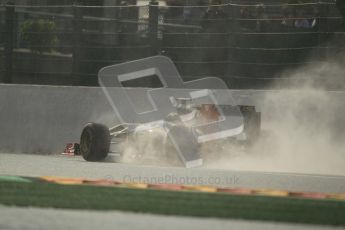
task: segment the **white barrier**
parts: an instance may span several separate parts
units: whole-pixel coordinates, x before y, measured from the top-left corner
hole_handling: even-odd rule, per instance
[[[88,122],[97,122],[109,125],[115,125],[118,121],[107,100],[101,89],[96,87],[75,87],[53,86],[11,85],[0,85],[0,151],[5,152],[36,153],[50,154],[51,153],[60,153],[67,142],[79,142],[80,133],[84,125]],[[262,111],[263,125],[270,119],[269,115],[277,106],[273,103],[284,103],[284,96],[281,94],[288,95],[285,91],[276,91],[234,90],[233,95],[236,102],[240,104],[246,104],[248,99]],[[340,112],[345,111],[345,92],[323,92],[328,95],[327,100],[338,105],[331,107],[339,110],[339,113],[332,113],[339,117],[333,118],[329,123],[337,127],[342,132],[345,122],[343,122],[345,118]],[[138,95],[143,92],[139,90],[133,90],[130,94],[134,93]],[[137,100],[135,103],[143,107],[145,103]],[[272,98],[272,103],[267,98]],[[291,95],[295,95],[292,90]]]
[[[112,114],[111,109],[102,91],[98,88],[74,87],[35,86],[25,85],[0,85],[0,105],[1,109],[0,122],[0,150],[10,152],[47,153],[56,153],[62,151],[66,142],[79,142],[79,138],[82,128],[87,122],[94,121],[99,121],[104,114]],[[116,122],[116,117],[106,119],[113,123]]]

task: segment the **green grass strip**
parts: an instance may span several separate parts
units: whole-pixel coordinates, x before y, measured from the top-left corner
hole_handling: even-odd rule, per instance
[[[182,192],[145,189],[135,189],[112,187],[102,187],[82,185],[62,185],[51,183],[27,183],[4,181],[0,181],[0,203],[5,205],[47,207],[70,209],[116,210],[160,214],[203,217],[234,218],[253,220],[275,221],[301,223],[329,225],[345,225],[345,202],[332,200],[319,200],[277,197],[255,196],[233,195],[218,193]]]
[[[18,176],[2,175],[0,175],[0,182],[4,181],[8,181],[23,182],[30,182],[33,180],[28,179]]]

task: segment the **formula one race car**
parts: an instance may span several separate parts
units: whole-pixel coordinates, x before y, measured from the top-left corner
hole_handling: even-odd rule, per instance
[[[202,145],[211,145],[221,140],[241,143],[245,145],[249,145],[256,141],[260,133],[261,115],[253,105],[235,105],[230,93],[224,82],[217,78],[205,78],[197,81],[183,82],[170,59],[161,56],[157,56],[132,62],[106,67],[99,72],[99,79],[101,86],[121,123],[113,127],[109,128],[102,124],[88,123],[83,129],[80,140],[80,151],[84,159],[88,161],[100,161],[106,158],[109,153],[117,153],[120,157],[127,147],[135,149],[137,153],[143,155],[152,150],[146,146],[148,142],[153,143],[154,148],[159,151],[162,156],[174,153],[184,163],[185,167],[201,166],[203,162],[199,151]],[[130,106],[134,105],[127,100],[126,91],[120,82],[128,80],[139,79],[148,75],[157,75],[162,82],[164,87],[156,89],[145,89],[147,97],[155,109],[144,113],[138,113]],[[174,86],[169,88],[168,83]]]

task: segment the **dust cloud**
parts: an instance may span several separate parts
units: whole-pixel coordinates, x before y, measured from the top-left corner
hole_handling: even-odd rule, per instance
[[[168,139],[167,135],[163,129],[153,129],[153,130],[131,135],[127,140],[123,142],[118,146],[122,153],[122,157],[121,162],[123,163],[142,164],[146,164],[164,166],[177,166],[175,167],[183,166],[174,148]]]
[[[260,137],[256,143],[249,147],[227,141],[223,141],[215,145],[211,143],[203,145],[200,151],[204,160],[204,167],[215,169],[240,170],[249,171],[299,173],[334,175],[345,175],[345,92],[339,91],[330,91],[329,88],[345,88],[345,74],[344,59],[338,57],[336,61],[331,61],[304,66],[281,74],[280,81],[274,82],[272,88],[277,90],[262,91],[263,100],[258,100],[262,115],[262,128]],[[177,166],[182,166],[173,150],[164,151],[162,134],[159,138],[148,135],[131,141],[124,147],[123,162],[128,163]],[[281,79],[285,80],[283,85]]]
[[[292,72],[283,73],[281,77],[289,81],[286,88],[266,93],[262,102],[262,117],[263,121],[261,135],[257,143],[245,151],[235,146],[229,145],[223,147],[224,151],[216,153],[216,157],[209,156],[209,161],[206,167],[238,170],[276,172],[288,172],[314,174],[345,175],[345,92],[325,90],[325,86],[330,87],[345,85],[345,70],[343,59],[336,61],[331,61],[321,64],[304,66]],[[273,88],[281,88],[281,81],[274,83]]]

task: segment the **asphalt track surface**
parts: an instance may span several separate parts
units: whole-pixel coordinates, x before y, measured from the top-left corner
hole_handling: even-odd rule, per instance
[[[235,171],[231,170],[219,170],[204,168],[197,168],[189,169],[178,167],[160,167],[149,165],[123,164],[110,162],[86,162],[81,157],[53,155],[6,154],[0,153],[0,175],[43,176],[51,176],[98,179],[107,179],[138,183],[168,183],[199,184],[226,187],[281,189],[285,190],[311,192],[345,193],[345,176],[288,173]],[[61,210],[63,209],[9,207],[0,205],[0,229],[89,229],[94,229],[100,226],[104,229],[113,229],[117,227],[124,229],[146,229],[150,228],[175,229],[249,229],[275,229],[279,230],[296,229],[306,230],[313,229],[345,229],[342,227],[306,225],[255,221],[230,220],[211,218],[181,217],[110,211]]]
[[[189,169],[178,167],[160,167],[148,165],[125,164],[109,162],[86,162],[80,156],[45,155],[11,154],[0,153],[0,175],[9,175],[32,176],[36,177],[43,176],[53,176],[75,178],[102,179],[114,180],[131,183],[174,184],[207,185],[221,187],[252,188],[253,189],[275,189],[292,191],[307,192],[340,193],[345,193],[345,177],[343,176],[289,173],[263,172],[257,172],[226,170],[219,170],[204,168],[195,168]]]
[[[168,230],[173,229],[187,230],[192,229],[204,230],[209,229],[217,230],[224,229],[233,229],[252,230],[256,229],[279,230],[302,230],[341,229],[345,229],[340,227],[305,225],[296,224],[274,223],[255,221],[227,220],[208,218],[178,217],[144,214],[125,213],[116,211],[91,211],[61,210],[37,208],[29,208],[7,207],[0,205],[0,228],[12,230],[25,229],[31,230],[56,229],[97,229],[101,226],[102,229],[129,229],[133,230],[150,229],[164,229]],[[20,221],[17,220],[20,215]]]

